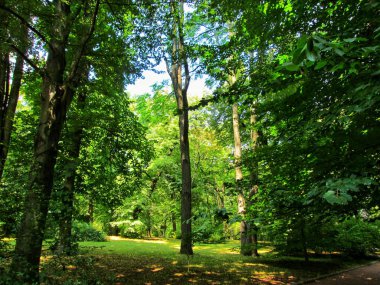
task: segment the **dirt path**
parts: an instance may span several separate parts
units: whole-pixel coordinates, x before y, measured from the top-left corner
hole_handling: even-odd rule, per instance
[[[376,285],[380,284],[380,262],[377,262],[371,265],[362,267],[345,272],[332,276],[323,279],[317,280],[311,283],[308,283],[308,285],[367,285]]]

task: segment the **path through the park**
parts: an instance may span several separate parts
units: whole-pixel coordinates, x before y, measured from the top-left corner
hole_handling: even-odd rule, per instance
[[[314,281],[312,283],[308,283],[308,285],[376,285],[380,285],[380,261],[375,263],[368,266],[365,266],[341,273],[336,275]]]

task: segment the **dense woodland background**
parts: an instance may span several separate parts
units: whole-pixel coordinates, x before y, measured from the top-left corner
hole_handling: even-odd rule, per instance
[[[307,260],[308,254],[339,251],[356,257],[370,253],[380,247],[380,195],[379,191],[380,145],[380,48],[379,1],[310,1],[140,0],[82,0],[24,1],[0,0],[0,172],[1,178],[0,237],[16,237],[16,245],[9,271],[22,282],[37,281],[43,239],[51,240],[52,247],[68,255],[76,253],[78,240],[103,240],[106,234],[133,238],[160,237],[181,239],[181,253],[191,255],[193,242],[217,243],[230,239],[241,239],[241,254],[258,256],[259,241],[271,243],[282,254],[302,255]],[[153,93],[130,97],[127,86],[142,76],[143,71],[153,69],[164,61],[171,80],[156,83]],[[187,96],[190,81],[204,76],[211,91],[196,98]]]

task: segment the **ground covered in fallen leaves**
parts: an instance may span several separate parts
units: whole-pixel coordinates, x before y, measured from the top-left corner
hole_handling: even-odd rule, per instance
[[[312,278],[346,268],[358,262],[351,260],[334,257],[312,258],[306,263],[302,258],[286,257],[280,257],[272,253],[270,246],[263,246],[260,251],[261,257],[257,258],[240,256],[238,250],[239,245],[236,240],[221,244],[200,244],[194,246],[194,256],[179,255],[179,240],[130,240],[113,238],[106,242],[87,242],[81,243],[81,254],[68,258],[50,254],[43,257],[41,270],[42,284],[97,284],[218,284],[287,284]]]

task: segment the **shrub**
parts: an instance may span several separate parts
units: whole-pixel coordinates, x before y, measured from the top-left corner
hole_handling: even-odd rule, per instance
[[[140,221],[138,220],[132,220],[134,221],[128,220],[123,220],[125,221],[114,222],[110,224],[113,226],[118,226],[119,230],[119,234],[123,237],[130,238],[142,238],[145,228],[144,224]]]
[[[193,242],[204,243],[215,243],[224,242],[225,240],[225,236],[224,232],[223,225],[222,223],[217,223],[215,224],[208,220],[204,219],[201,220],[201,221],[194,225],[193,236]]]
[[[370,253],[374,253],[376,249],[380,248],[380,225],[379,221],[372,223],[366,222],[360,219],[355,218],[351,218],[346,220],[337,226],[338,233],[336,237],[336,244],[339,249],[343,252],[351,256],[357,257],[366,255]]]
[[[96,229],[90,224],[83,222],[74,222],[73,227],[73,239],[77,241],[106,241],[106,235],[102,232]]]

